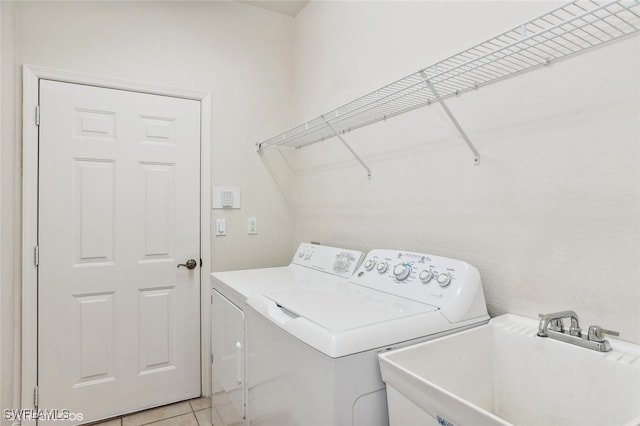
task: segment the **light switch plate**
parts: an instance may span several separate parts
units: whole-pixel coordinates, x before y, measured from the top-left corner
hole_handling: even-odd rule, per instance
[[[248,217],[247,226],[247,230],[249,235],[254,235],[258,233],[257,224],[257,218],[253,217],[249,218]]]
[[[222,236],[226,235],[226,220],[223,218],[219,218],[221,219],[216,219],[215,231],[215,235],[218,236]]]

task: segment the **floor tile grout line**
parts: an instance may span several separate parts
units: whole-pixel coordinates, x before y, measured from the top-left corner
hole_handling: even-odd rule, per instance
[[[193,401],[197,399],[207,398],[202,396],[197,398],[193,398],[189,400],[179,401],[172,404],[168,404],[168,406],[180,404],[182,402],[188,402],[191,413],[196,420],[196,424],[200,425],[196,411],[203,411],[208,409],[211,407],[204,407],[197,410],[195,408],[191,403]],[[133,416],[134,415],[145,411],[152,410],[155,408],[149,408],[151,409],[143,410],[116,417],[110,420],[104,420],[99,423],[95,424],[91,424],[87,426],[99,426],[103,423],[108,421],[119,420],[119,425],[124,426],[124,421],[125,417]],[[157,419],[151,422],[138,424],[138,426],[143,426],[152,425],[155,423],[185,415],[189,414],[189,412],[185,412],[183,413]]]
[[[142,426],[151,425],[155,423],[171,419],[189,414],[188,412],[186,412],[184,413],[175,415],[155,420],[151,422],[145,423],[140,424],[139,426]],[[191,414],[193,414],[195,418],[195,413],[194,414],[192,410]]]

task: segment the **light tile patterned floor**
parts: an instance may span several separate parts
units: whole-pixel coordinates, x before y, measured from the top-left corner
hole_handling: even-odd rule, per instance
[[[91,424],[91,426],[140,426],[144,425],[161,426],[212,426],[210,405],[211,403],[210,398],[198,398],[147,410],[131,414],[117,418]]]

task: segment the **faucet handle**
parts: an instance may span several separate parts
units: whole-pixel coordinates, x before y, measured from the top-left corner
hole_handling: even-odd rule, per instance
[[[564,324],[563,320],[561,318],[557,318],[549,321],[548,325],[548,329],[554,331],[560,332],[564,332],[565,331]]]
[[[598,342],[605,342],[604,334],[615,336],[619,336],[619,332],[615,331],[607,330],[597,325],[591,325],[588,330],[588,340]]]

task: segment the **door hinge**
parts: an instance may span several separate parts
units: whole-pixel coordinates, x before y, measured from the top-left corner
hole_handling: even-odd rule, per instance
[[[36,106],[35,117],[36,125],[39,126],[40,124],[40,106],[38,105]]]
[[[39,404],[39,396],[38,387],[37,384],[34,388],[34,407],[37,411]]]
[[[37,244],[34,248],[34,264],[35,266],[39,266],[39,247]]]

